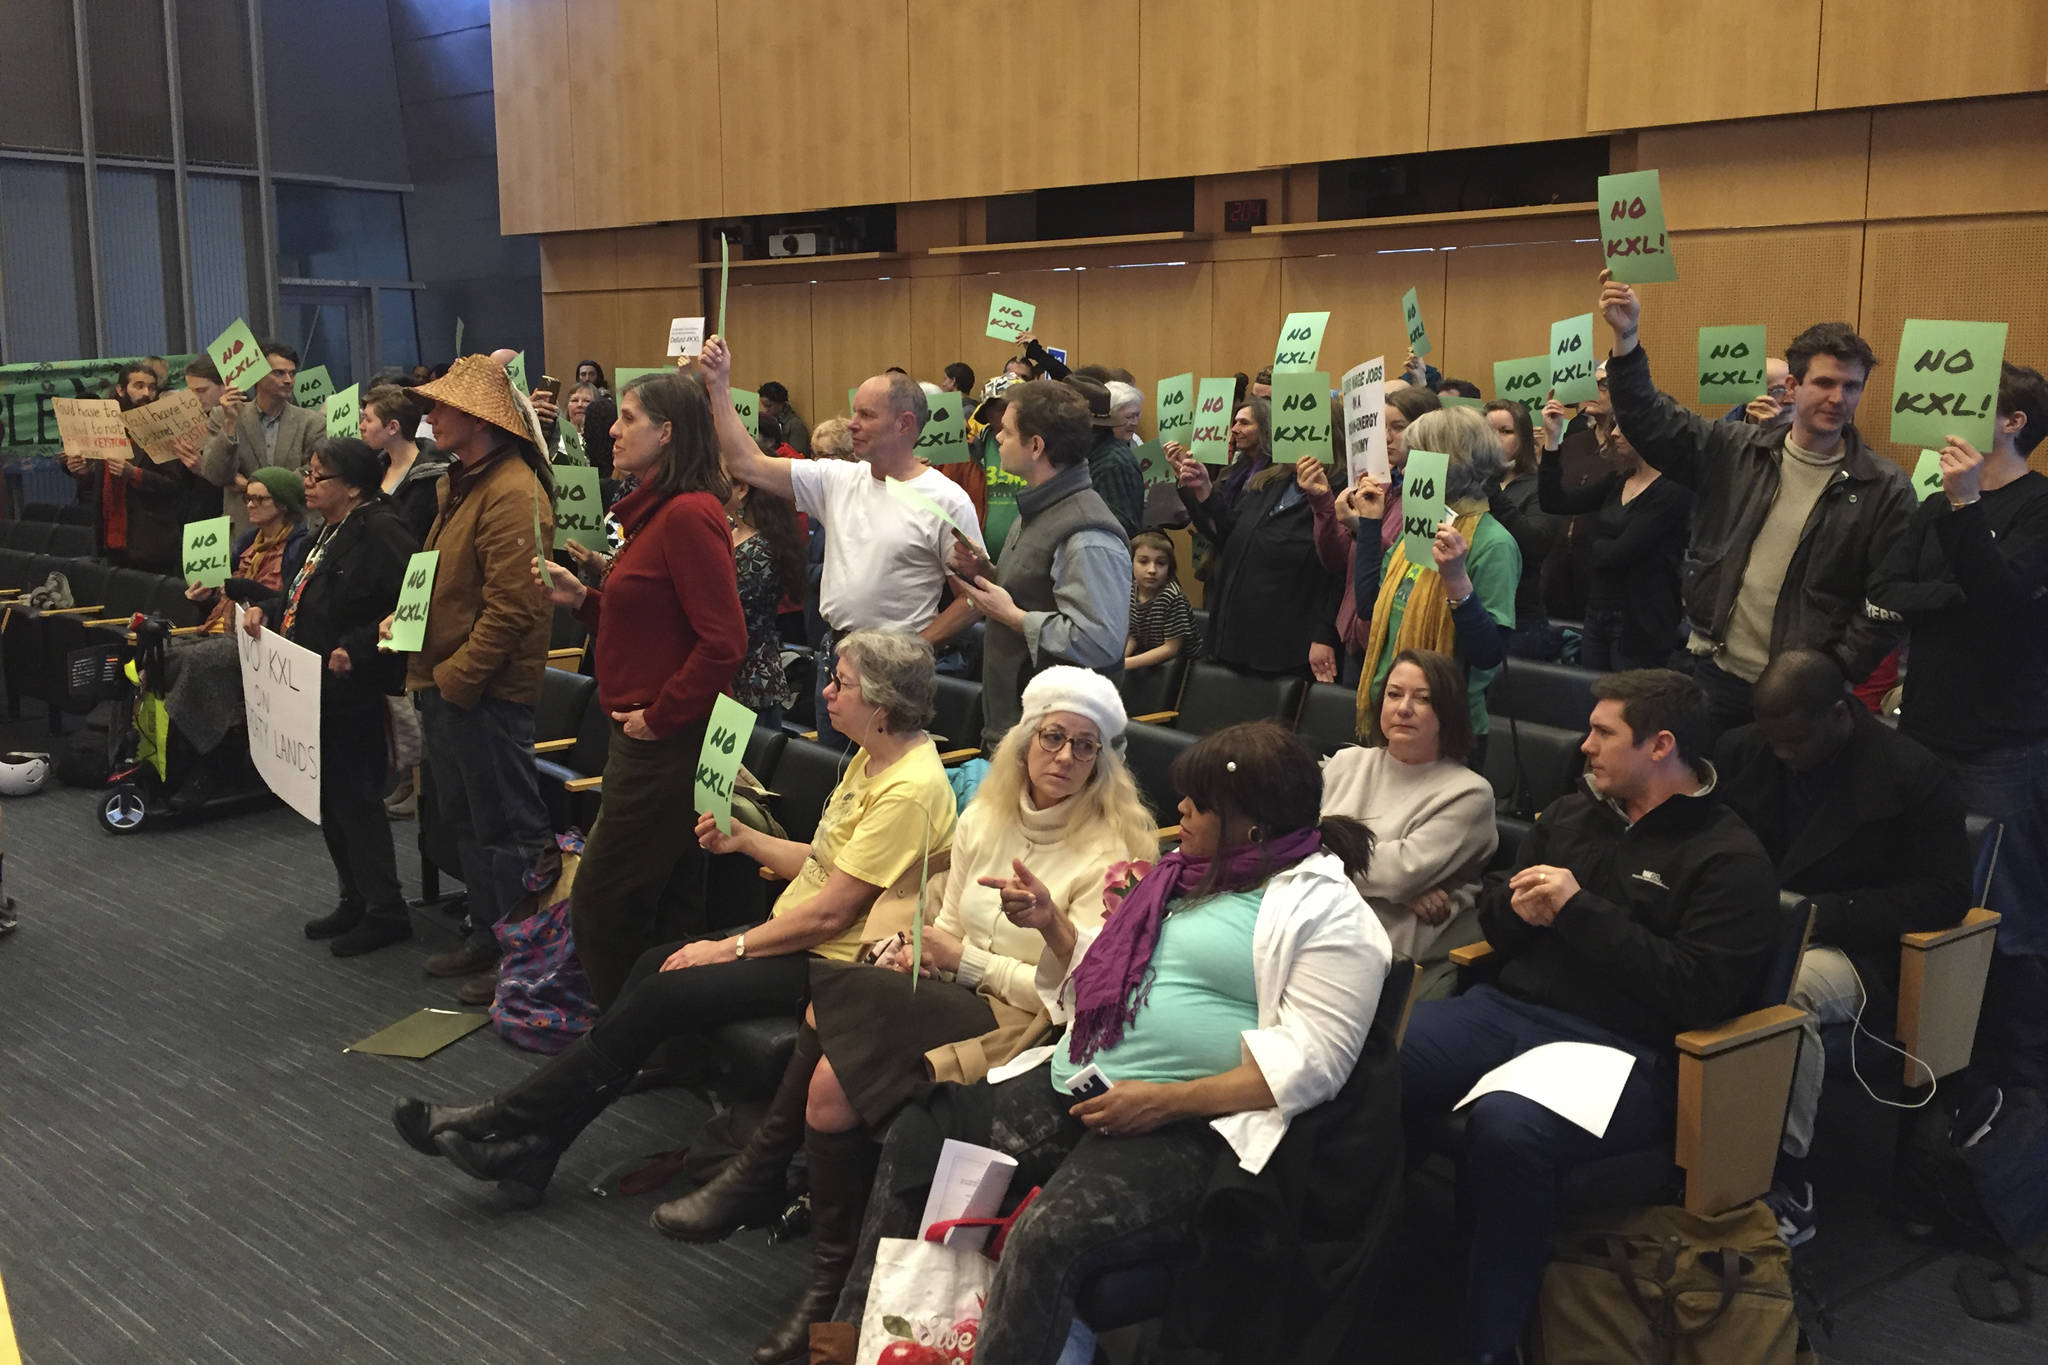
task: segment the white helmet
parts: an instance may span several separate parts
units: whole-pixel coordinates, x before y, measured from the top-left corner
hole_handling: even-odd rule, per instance
[[[7,752],[0,755],[0,796],[27,796],[40,791],[47,782],[51,769],[49,755],[45,753]]]

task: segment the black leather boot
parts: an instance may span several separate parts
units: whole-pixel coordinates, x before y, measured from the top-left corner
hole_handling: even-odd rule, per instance
[[[496,1130],[500,1112],[499,1102],[495,1097],[479,1105],[467,1106],[434,1105],[422,1099],[406,1098],[396,1102],[393,1111],[393,1122],[400,1136],[409,1146],[425,1155],[438,1158],[443,1154],[433,1139],[443,1131],[452,1131],[472,1139],[490,1138]]]
[[[808,1360],[811,1324],[831,1319],[857,1251],[862,1222],[879,1156],[879,1146],[863,1128],[829,1134],[806,1130],[805,1147],[810,1174],[812,1256],[810,1280],[793,1309],[752,1352],[754,1365],[797,1365]]]
[[[787,1203],[786,1179],[789,1162],[804,1139],[807,1096],[811,1078],[823,1053],[816,1033],[809,1025],[799,1027],[795,1050],[769,1108],[742,1151],[718,1175],[694,1192],[656,1207],[650,1222],[666,1236],[689,1242],[717,1242],[743,1227],[770,1222],[782,1213]]]
[[[540,1203],[559,1158],[579,1133],[621,1093],[632,1077],[632,1070],[612,1063],[585,1037],[539,1069],[519,1085],[483,1108],[496,1110],[492,1116],[441,1128],[432,1138],[439,1153],[476,1179],[497,1182],[500,1190],[515,1207],[529,1208]],[[464,1132],[487,1122],[492,1126],[485,1136],[473,1137]]]

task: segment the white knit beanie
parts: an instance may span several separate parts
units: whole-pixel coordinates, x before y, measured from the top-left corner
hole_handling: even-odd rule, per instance
[[[1022,713],[1020,723],[1036,727],[1049,713],[1063,711],[1084,716],[1095,724],[1105,744],[1114,744],[1122,738],[1128,720],[1121,697],[1114,685],[1102,675],[1087,669],[1071,666],[1055,666],[1040,672],[1027,683],[1021,698]]]

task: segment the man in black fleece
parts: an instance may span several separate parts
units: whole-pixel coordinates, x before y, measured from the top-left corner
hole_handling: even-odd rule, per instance
[[[1704,758],[1706,700],[1693,681],[1671,670],[1638,670],[1604,676],[1594,683],[1585,789],[1554,801],[1531,831],[1512,879],[1483,891],[1477,911],[1499,969],[1495,982],[1416,1008],[1401,1051],[1404,1115],[1411,1134],[1421,1135],[1488,1071],[1536,1047],[1557,1042],[1593,1043],[1627,1051],[1636,1059],[1604,1135],[1600,1138],[1520,1094],[1492,1092],[1470,1105],[1461,1179],[1474,1222],[1465,1304],[1474,1353],[1479,1361],[1509,1361],[1538,1292],[1560,1217],[1560,1189],[1573,1167],[1671,1139],[1676,1101],[1674,1034],[1719,1023],[1753,1004],[1775,943],[1778,890],[1769,858],[1747,825],[1713,798],[1714,771]]]
[[[1819,1028],[1863,1017],[1873,1033],[1889,1038],[1898,987],[1900,934],[1949,928],[1968,911],[1970,859],[1961,800],[1952,777],[1925,747],[1879,723],[1851,693],[1836,663],[1815,650],[1779,653],[1758,678],[1752,697],[1757,720],[1724,736],[1715,756],[1721,799],[1752,827],[1773,859],[1781,887],[1809,897],[1816,908],[1811,940],[1787,1003],[1807,1011],[1771,1202],[1787,1245],[1802,1245],[1815,1231],[1813,1196],[1805,1169],[1826,1069]]]

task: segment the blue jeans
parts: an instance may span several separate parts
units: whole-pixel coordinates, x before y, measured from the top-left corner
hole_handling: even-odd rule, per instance
[[[1967,755],[1942,754],[1943,760],[1956,778],[1965,809],[2001,822],[2003,829],[1989,886],[1978,888],[1982,904],[2005,917],[1996,934],[1999,952],[2048,956],[2048,739]]]
[[[553,837],[534,766],[534,708],[488,695],[469,709],[444,700],[436,688],[422,692],[423,748],[434,777],[439,817],[448,823],[460,857],[459,873],[469,897],[472,947],[495,946],[489,927],[508,916],[525,895],[524,877]]]
[[[1560,1041],[1588,1042],[1619,1048],[1638,1057],[1603,1137],[1599,1138],[1530,1099],[1500,1091],[1482,1097],[1471,1104],[1460,1176],[1460,1201],[1473,1228],[1465,1303],[1473,1351],[1481,1356],[1512,1353],[1536,1300],[1561,1219],[1561,1189],[1570,1170],[1593,1160],[1647,1148],[1671,1138],[1676,1098],[1675,1077],[1658,1052],[1571,1014],[1515,999],[1487,984],[1452,999],[1417,1003],[1401,1049],[1404,1118],[1411,1152],[1428,1151],[1431,1127],[1491,1069],[1539,1045]]]

